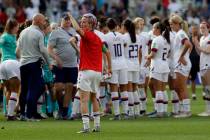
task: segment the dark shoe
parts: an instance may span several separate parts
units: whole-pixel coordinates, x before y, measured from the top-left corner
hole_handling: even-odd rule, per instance
[[[100,132],[100,126],[98,126],[94,128],[93,127],[92,132]]]
[[[110,120],[121,120],[121,119],[120,115],[115,115],[114,117],[109,119]]]
[[[7,121],[14,121],[18,119],[14,116],[7,116]]]

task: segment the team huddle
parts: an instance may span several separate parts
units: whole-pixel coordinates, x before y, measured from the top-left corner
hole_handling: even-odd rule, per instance
[[[19,35],[17,42],[16,35],[18,31],[18,23],[10,18],[7,22],[4,33],[1,37],[0,42],[2,53],[2,58],[0,68],[0,78],[3,82],[5,89],[5,112],[8,120],[16,120],[16,112],[20,113],[19,119],[23,121],[27,120],[36,122],[38,118],[47,118],[51,112],[56,119],[69,119],[73,120],[77,118],[78,114],[82,114],[83,128],[80,133],[90,132],[89,120],[92,116],[94,120],[94,127],[93,132],[100,132],[100,117],[105,115],[113,110],[114,117],[109,120],[134,119],[146,115],[152,118],[159,118],[172,116],[176,118],[183,118],[192,116],[189,94],[187,88],[187,82],[191,67],[189,56],[192,46],[188,34],[187,23],[178,14],[172,14],[169,18],[162,20],[158,17],[152,17],[150,21],[152,28],[150,32],[144,32],[144,19],[138,17],[133,20],[127,19],[120,23],[112,18],[106,19],[103,29],[98,26],[96,17],[91,14],[87,14],[83,15],[80,27],[72,15],[66,13],[62,17],[60,25],[54,23],[51,27],[49,21],[41,14],[35,15],[30,26],[26,27]],[[200,70],[203,87],[203,92],[205,93],[206,111],[198,115],[201,116],[210,116],[210,42],[209,25],[206,21],[200,23],[200,32],[202,36],[199,40],[195,38],[193,40],[196,50],[200,53]],[[154,105],[154,112],[147,113],[147,86],[149,87]],[[172,112],[168,112],[168,106],[169,100],[172,104]],[[170,91],[170,100],[166,90],[167,83],[169,85]],[[88,108],[88,103],[89,99],[92,103]]]

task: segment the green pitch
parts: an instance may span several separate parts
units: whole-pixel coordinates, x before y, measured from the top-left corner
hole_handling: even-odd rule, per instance
[[[20,121],[12,122],[7,122],[1,114],[0,117],[0,140],[84,140],[146,140],[206,140],[210,140],[210,117],[205,118],[201,117],[197,117],[196,114],[204,111],[204,103],[201,96],[201,90],[199,87],[197,94],[197,100],[192,102],[192,111],[193,115],[191,118],[181,119],[167,118],[157,119],[153,119],[145,117],[140,118],[136,120],[122,121],[109,121],[108,118],[102,118],[102,128],[100,133],[78,134],[76,132],[81,129],[82,126],[81,121],[56,121],[52,119],[44,120],[40,122],[18,122]],[[152,104],[149,100],[148,105],[149,111],[153,110],[152,109]]]

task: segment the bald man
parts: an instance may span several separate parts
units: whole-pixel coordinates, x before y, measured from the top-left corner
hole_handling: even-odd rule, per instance
[[[22,31],[19,38],[17,42],[17,54],[20,54],[20,59],[21,65],[20,69],[21,77],[21,93],[19,98],[21,115],[20,120],[37,121],[37,101],[42,93],[44,92],[44,83],[42,73],[42,68],[43,63],[48,63],[46,64],[50,65],[50,62],[46,47],[44,45],[44,36],[41,30],[42,30],[44,25],[45,25],[45,17],[41,14],[36,14],[33,18],[32,25]],[[27,106],[26,113],[25,111],[25,107]]]

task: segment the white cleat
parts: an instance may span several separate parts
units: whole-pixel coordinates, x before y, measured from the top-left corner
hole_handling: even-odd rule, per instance
[[[210,112],[208,111],[204,111],[206,112],[203,112],[197,115],[202,117],[206,117],[210,116]]]
[[[176,115],[174,115],[174,118],[187,118],[192,116],[191,112],[181,112],[180,114]]]

